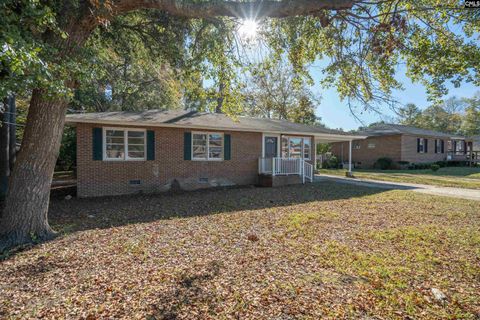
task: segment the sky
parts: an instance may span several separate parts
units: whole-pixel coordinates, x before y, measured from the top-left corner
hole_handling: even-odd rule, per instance
[[[316,60],[309,69],[310,74],[316,83],[311,88],[315,95],[321,97],[320,103],[316,109],[316,113],[317,117],[321,118],[321,122],[329,128],[340,129],[347,131],[356,129],[360,126],[383,120],[387,122],[394,121],[396,114],[386,105],[383,109],[382,114],[370,111],[365,111],[361,112],[360,107],[354,116],[350,110],[346,101],[341,101],[335,88],[325,89],[321,87],[320,82],[322,78],[322,74],[321,70],[328,65],[328,60]],[[413,103],[419,108],[423,110],[432,104],[428,101],[425,87],[419,83],[414,83],[405,75],[406,69],[406,65],[399,65],[396,78],[403,85],[404,89],[394,91],[392,98],[400,103],[399,107],[408,103]],[[446,86],[448,90],[448,94],[442,98],[445,100],[454,96],[461,98],[464,97],[471,98],[476,92],[480,92],[480,88],[465,82],[459,87],[455,88],[453,84],[447,82]],[[248,37],[255,38],[258,26],[254,21],[249,23],[245,23],[239,27],[240,38]],[[263,60],[263,50],[257,50],[260,48],[255,46],[251,49],[243,49],[245,54],[252,60]],[[459,25],[449,25],[450,29],[459,34],[463,34]],[[471,40],[480,38],[477,34],[465,40]]]
[[[317,84],[312,88],[314,92],[322,97],[320,105],[316,108],[316,115],[321,118],[322,123],[331,128],[341,128],[347,131],[349,130],[356,129],[364,124],[361,124],[350,111],[346,102],[340,101],[339,96],[335,88],[327,89],[329,90],[322,89],[318,83],[321,78],[321,72],[319,67],[322,63],[315,64],[310,70],[311,74]],[[402,104],[413,103],[422,110],[431,104],[427,99],[426,90],[422,84],[414,83],[405,75],[405,70],[402,66],[397,74],[397,78],[403,85],[405,90],[401,91],[395,91],[393,97]],[[473,96],[475,92],[480,91],[480,87],[477,87],[469,83],[463,83],[459,88],[455,88],[452,84],[447,85],[449,92],[445,99],[452,96],[463,97],[469,97]],[[355,113],[358,118],[359,118],[367,125],[373,122],[384,120],[387,121],[396,115],[385,106],[382,116],[372,112]]]

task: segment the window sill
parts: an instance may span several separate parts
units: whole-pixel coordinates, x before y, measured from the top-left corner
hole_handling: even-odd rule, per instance
[[[223,159],[195,159],[193,157],[191,161],[204,162],[221,162],[225,160]]]
[[[135,162],[148,161],[145,159],[104,159],[101,161],[106,162]]]

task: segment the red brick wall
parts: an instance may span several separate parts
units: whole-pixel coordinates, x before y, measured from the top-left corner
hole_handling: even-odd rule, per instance
[[[401,161],[401,146],[402,142],[401,135],[392,135],[390,136],[386,136],[370,137],[366,139],[353,141],[353,146],[358,145],[360,149],[352,148],[352,163],[354,163],[356,168],[372,168],[377,159],[383,157],[388,157],[395,161]],[[341,162],[348,162],[349,158],[349,142],[332,143],[332,152]],[[369,143],[375,144],[375,148],[368,148]]]
[[[173,180],[176,180],[175,186],[188,190],[218,186],[256,184],[258,177],[258,160],[262,152],[262,133],[221,131],[231,135],[231,160],[223,161],[202,161],[184,160],[184,131],[202,131],[189,129],[150,127],[145,129],[155,131],[155,161],[94,161],[92,157],[92,128],[102,126],[90,124],[77,124],[77,193],[79,197],[86,197],[125,194],[143,192],[159,192],[171,190]],[[141,180],[141,186],[129,185],[130,180]],[[308,161],[314,164],[314,143],[312,137],[312,161]],[[200,181],[200,178],[208,178],[208,182]]]
[[[429,137],[416,136],[402,135],[402,161],[408,161],[412,163],[429,163],[446,160],[447,154],[447,143],[448,139],[442,138],[438,138],[444,140],[444,153],[435,153],[435,138]],[[427,153],[417,153],[417,138],[423,138],[428,139],[428,148]]]
[[[223,132],[231,135],[231,160],[225,161],[200,161],[184,160],[184,132],[193,130],[174,128],[163,128],[155,127],[146,129],[155,131],[155,161],[94,161],[92,157],[92,128],[100,125],[77,124],[77,177],[78,197],[85,197],[124,194],[142,192],[158,192],[170,190],[172,181],[176,179],[180,186],[186,190],[226,185],[243,185],[256,183],[258,175],[258,162],[262,149],[262,133],[235,132]],[[129,180],[141,180],[141,186],[133,186],[129,185]],[[199,178],[208,178],[208,182],[200,182]]]

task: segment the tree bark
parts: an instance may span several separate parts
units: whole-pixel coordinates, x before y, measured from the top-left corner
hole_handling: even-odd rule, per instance
[[[129,11],[141,9],[157,9],[165,11],[174,16],[189,18],[205,18],[217,16],[227,16],[248,19],[261,19],[264,17],[282,18],[287,17],[304,15],[323,16],[322,10],[341,10],[350,9],[354,4],[356,0],[282,0],[284,1],[270,0],[244,1],[244,2],[226,0],[222,1],[207,1],[201,2],[170,0],[120,0],[115,3],[115,12],[120,14]]]
[[[217,107],[216,105],[215,113],[223,113],[224,94],[225,86],[224,82],[221,80],[220,79],[219,88],[217,102]]]
[[[15,95],[12,94],[9,98],[9,117],[9,166],[10,172],[12,172],[16,157],[16,99]]]
[[[0,200],[3,200],[5,198],[8,187],[9,165],[9,127],[8,123],[9,115],[9,109],[8,98],[5,98],[3,102],[4,108],[4,112],[0,112]]]
[[[51,239],[55,234],[48,224],[47,214],[48,210],[50,189],[54,168],[59,151],[67,106],[67,100],[50,100],[45,98],[44,92],[35,89],[32,94],[32,99],[29,110],[22,146],[17,158],[17,162],[11,175],[4,210],[0,222],[0,251],[15,245]]]

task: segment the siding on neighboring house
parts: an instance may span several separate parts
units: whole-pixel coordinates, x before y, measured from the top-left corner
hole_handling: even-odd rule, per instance
[[[447,154],[447,143],[448,139],[443,138],[425,137],[407,135],[403,135],[401,144],[402,156],[402,161],[407,161],[413,163],[430,163],[438,161],[442,161],[446,160]],[[428,139],[428,149],[426,153],[421,153],[417,152],[417,138],[423,138]],[[435,139],[439,139],[444,141],[444,154],[439,150],[440,153],[435,153]]]
[[[378,158],[385,157],[391,158],[394,161],[401,161],[401,152],[400,148],[401,144],[401,135],[390,135],[388,136],[376,136],[361,140],[354,140],[352,144],[352,162],[356,168],[372,168],[375,162]],[[341,162],[348,162],[349,156],[349,142],[332,143],[332,152]],[[373,148],[369,148],[369,144],[371,146],[376,146]]]
[[[231,136],[231,160],[209,161],[184,160],[184,133],[195,131],[208,131],[193,129],[132,126],[122,126],[118,128],[144,129],[153,131],[155,144],[154,160],[136,161],[111,161],[93,160],[93,128],[102,128],[101,124],[88,124],[78,123],[76,127],[77,133],[77,196],[82,197],[89,197],[127,194],[143,192],[148,193],[161,192],[177,188],[188,190],[220,186],[257,184],[258,175],[258,160],[262,152],[262,133],[230,131],[218,131]],[[311,164],[315,162],[314,141],[312,136]],[[116,127],[107,124],[106,127]],[[216,130],[208,130],[209,133]]]
[[[480,151],[480,136],[476,136],[472,137],[472,139],[473,151]]]

